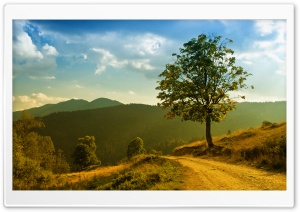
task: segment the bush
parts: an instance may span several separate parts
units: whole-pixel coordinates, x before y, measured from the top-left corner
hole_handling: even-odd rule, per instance
[[[80,171],[87,167],[91,165],[100,165],[101,163],[100,159],[99,161],[98,159],[95,152],[96,152],[96,147],[95,140],[94,136],[86,136],[82,138],[79,138],[78,140],[79,142],[75,149],[73,153],[74,163],[75,164],[78,166],[78,170]]]
[[[127,155],[128,159],[129,159],[136,155],[145,153],[146,152],[143,146],[144,143],[142,139],[138,137],[136,138],[129,143],[127,151]]]
[[[272,125],[272,123],[268,121],[263,121],[261,127],[263,128],[268,127]]]

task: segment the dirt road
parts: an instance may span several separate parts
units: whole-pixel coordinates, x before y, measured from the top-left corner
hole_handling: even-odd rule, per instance
[[[177,161],[187,168],[186,174],[187,178],[185,189],[190,190],[286,190],[286,175],[282,174],[268,172],[249,167],[210,160],[186,156],[174,157],[171,156],[167,158]]]

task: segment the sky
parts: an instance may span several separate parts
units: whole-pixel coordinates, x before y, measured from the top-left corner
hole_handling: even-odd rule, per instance
[[[126,104],[137,103],[155,105],[160,101],[156,98],[159,91],[155,89],[158,85],[159,74],[164,71],[166,64],[175,62],[172,53],[178,53],[183,44],[203,33],[209,35],[220,35],[224,38],[232,39],[233,43],[226,47],[233,49],[237,64],[253,75],[247,78],[246,83],[254,86],[254,89],[241,90],[237,94],[246,96],[245,101],[253,102],[276,101],[286,100],[286,22],[282,20],[13,20],[13,110],[16,111],[74,99],[83,99],[89,101],[102,97],[119,101]]]

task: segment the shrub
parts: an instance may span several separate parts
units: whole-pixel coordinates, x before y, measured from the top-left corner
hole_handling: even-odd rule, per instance
[[[74,151],[72,156],[74,159],[74,165],[75,163],[78,167],[79,172],[80,171],[87,167],[91,165],[98,165],[102,162],[97,158],[95,151],[96,151],[96,147],[95,140],[94,136],[86,136],[82,138],[79,138],[78,140],[79,142]]]
[[[268,127],[272,125],[272,123],[268,121],[263,121],[261,127],[263,128]]]
[[[129,159],[136,155],[145,153],[146,152],[143,146],[144,143],[142,139],[138,137],[136,138],[129,143],[127,150],[127,155],[128,159]]]
[[[162,151],[156,151],[155,149],[151,149],[149,152],[149,154],[152,154],[161,156],[162,155]]]

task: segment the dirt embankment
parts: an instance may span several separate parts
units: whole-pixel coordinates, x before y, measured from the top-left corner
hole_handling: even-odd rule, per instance
[[[273,173],[261,170],[258,170],[247,166],[230,164],[225,163],[206,159],[196,158],[188,156],[183,156],[177,157],[171,156],[166,158],[177,161],[183,165],[188,168],[185,174],[186,176],[186,182],[185,189],[190,190],[286,190],[286,175],[279,173]]]

